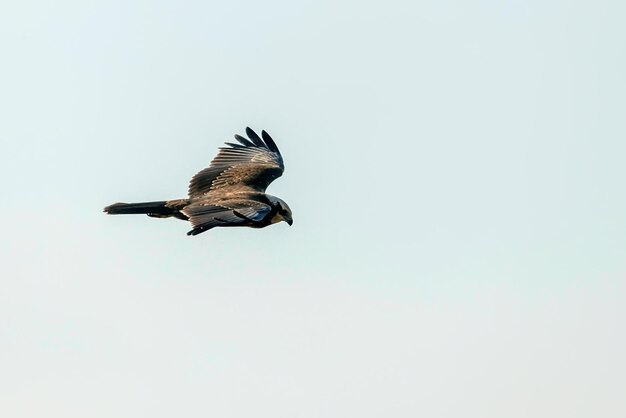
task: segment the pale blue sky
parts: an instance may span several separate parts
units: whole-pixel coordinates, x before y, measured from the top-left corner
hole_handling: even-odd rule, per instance
[[[626,165],[626,49],[626,6],[620,1],[391,1],[381,2],[282,1],[192,2],[13,2],[0,5],[0,147],[2,179],[0,261],[0,415],[10,417],[456,417],[622,417],[626,415],[626,304]],[[183,198],[191,175],[207,165],[220,145],[247,126],[270,132],[284,155],[287,171],[268,190],[291,204],[296,222],[259,230],[241,229],[215,230],[190,239],[186,223],[137,216],[107,217],[100,211],[111,202]]]

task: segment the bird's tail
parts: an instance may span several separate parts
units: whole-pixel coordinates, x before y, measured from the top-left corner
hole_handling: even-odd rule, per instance
[[[104,212],[114,215],[123,214],[146,214],[152,217],[169,217],[174,216],[181,219],[187,219],[187,217],[179,211],[187,204],[187,199],[177,199],[179,200],[130,203],[115,203],[104,208]]]

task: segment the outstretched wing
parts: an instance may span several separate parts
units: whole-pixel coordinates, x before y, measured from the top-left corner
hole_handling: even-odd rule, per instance
[[[195,203],[184,208],[182,212],[188,217],[193,229],[187,235],[196,235],[218,226],[232,226],[249,225],[263,221],[266,216],[272,211],[270,206],[259,202],[246,200],[238,200],[236,201],[223,201],[218,204],[204,203]]]
[[[191,179],[189,187],[189,197],[195,197],[200,196],[214,190],[233,191],[248,191],[263,192],[272,181],[281,176],[284,170],[283,160],[279,150],[272,138],[266,132],[262,130],[262,140],[251,128],[246,128],[247,139],[235,134],[235,139],[240,143],[226,143],[227,147],[221,147],[217,155],[212,161],[209,167],[199,172]]]

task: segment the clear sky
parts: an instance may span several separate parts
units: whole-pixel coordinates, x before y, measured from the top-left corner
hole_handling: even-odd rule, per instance
[[[626,385],[626,134],[626,7],[623,1],[284,1],[205,1],[13,1],[0,5],[0,185],[0,414],[4,417],[312,417],[624,417]],[[188,238],[186,222],[136,216],[105,217],[101,208],[113,202],[184,198],[190,177],[208,164],[220,145],[249,126],[270,131],[285,157],[286,171],[268,190],[291,204],[295,222],[262,229],[223,229]]]

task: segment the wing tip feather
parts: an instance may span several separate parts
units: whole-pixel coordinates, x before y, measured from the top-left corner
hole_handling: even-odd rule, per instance
[[[241,136],[241,135],[236,134],[235,133],[234,138],[244,146],[248,147],[249,146],[253,146],[253,143],[251,142],[247,139]]]
[[[275,142],[268,133],[264,130],[262,130],[262,137],[265,142],[267,147],[272,151],[280,155],[280,152]]]
[[[265,144],[261,139],[256,132],[249,127],[246,127],[246,133],[248,137],[256,146],[266,148]]]

